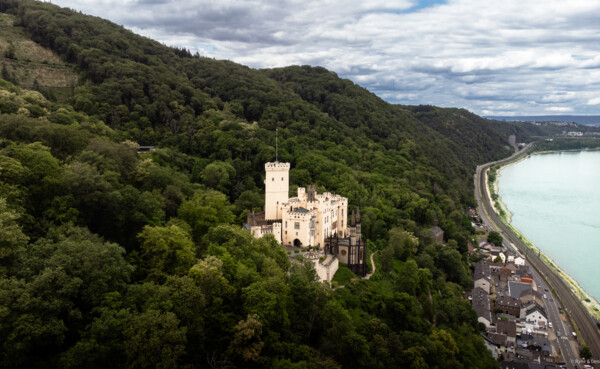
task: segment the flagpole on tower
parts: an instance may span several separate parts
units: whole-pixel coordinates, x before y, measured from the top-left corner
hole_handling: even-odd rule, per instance
[[[276,162],[278,162],[278,128],[276,128]]]

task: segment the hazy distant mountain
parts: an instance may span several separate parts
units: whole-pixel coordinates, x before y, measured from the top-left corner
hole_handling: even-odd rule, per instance
[[[486,118],[504,121],[550,121],[569,122],[573,122],[585,125],[593,125],[600,126],[600,116],[571,115],[542,115],[540,116],[486,116]]]

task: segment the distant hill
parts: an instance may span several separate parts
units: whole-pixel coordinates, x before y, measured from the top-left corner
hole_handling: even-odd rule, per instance
[[[486,118],[503,121],[519,121],[526,122],[524,121],[549,122],[572,122],[584,125],[600,126],[600,115],[589,115],[591,116],[583,115],[542,115],[540,116],[486,116]]]

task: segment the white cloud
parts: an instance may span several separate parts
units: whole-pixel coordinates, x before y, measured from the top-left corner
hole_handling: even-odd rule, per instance
[[[588,100],[587,104],[590,105],[599,105],[600,103],[600,97],[595,97],[597,98],[593,98],[589,100]]]
[[[561,113],[572,112],[573,110],[573,108],[569,107],[549,107],[545,109],[545,110],[549,112],[557,112]]]
[[[186,47],[205,56],[231,60],[257,68],[278,67],[293,64],[321,65],[367,88],[390,102],[410,104],[429,103],[437,105],[466,107],[477,113],[498,112],[521,115],[571,111],[582,114],[600,114],[600,100],[595,95],[600,87],[600,22],[596,21],[600,10],[600,2],[593,0],[507,0],[499,2],[472,0],[449,0],[445,3],[414,10],[418,2],[414,0],[337,1],[331,0],[283,0],[275,2],[264,0],[239,1],[233,0],[210,1],[206,0],[118,0],[54,0],[58,4],[107,18],[144,35],[173,46]]]

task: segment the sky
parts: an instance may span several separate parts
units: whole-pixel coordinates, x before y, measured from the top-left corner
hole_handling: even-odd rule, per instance
[[[408,105],[429,104],[445,107],[461,107],[481,115],[554,115],[563,114],[600,115],[600,0],[512,0],[492,1],[470,0],[348,0],[344,1],[312,0],[51,0],[54,4],[108,19],[135,32],[171,46],[184,47],[203,56],[229,60],[255,68],[269,68],[296,65],[322,66],[370,90],[388,102]]]

